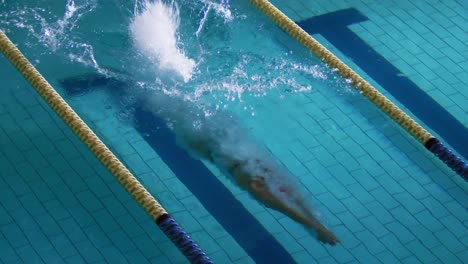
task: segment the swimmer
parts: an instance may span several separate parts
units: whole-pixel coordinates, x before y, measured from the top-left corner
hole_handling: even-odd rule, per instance
[[[295,187],[289,186],[285,183],[280,184],[276,186],[269,183],[267,178],[275,174],[265,163],[263,165],[261,160],[256,159],[253,161],[260,169],[256,171],[263,171],[264,175],[252,175],[250,167],[246,161],[234,161],[228,169],[229,173],[235,178],[238,185],[249,192],[253,197],[270,208],[281,212],[292,219],[308,228],[312,229],[317,235],[317,239],[326,244],[335,245],[341,242],[334,233],[327,229],[313,214],[304,203],[303,199],[297,196],[293,192]],[[281,196],[285,197],[287,199],[281,199]],[[271,182],[276,179],[270,179]],[[290,203],[293,205],[288,205]]]
[[[194,157],[208,160],[216,165],[221,171],[230,176],[239,186],[247,191],[256,199],[268,207],[278,211],[315,232],[321,242],[331,245],[335,245],[341,241],[317,219],[309,208],[305,205],[302,197],[298,194],[298,190],[291,181],[288,171],[273,160],[270,154],[247,137],[241,125],[236,122],[233,118],[217,111],[213,116],[207,117],[196,107],[178,98],[161,93],[157,93],[152,95],[144,94],[144,101],[150,111],[167,121],[179,140],[179,144],[183,145]],[[90,74],[72,78],[68,78],[60,81],[66,92],[70,96],[81,95],[91,91],[93,87],[111,87],[112,94],[125,94],[129,87],[137,86],[131,80],[98,74]],[[194,127],[194,120],[198,120],[198,125]]]
[[[220,169],[231,176],[240,187],[248,191],[254,198],[268,207],[284,214],[290,218],[315,232],[318,240],[326,244],[335,245],[341,242],[334,233],[327,229],[314,215],[311,211],[304,203],[303,199],[298,193],[298,188],[291,182],[287,180],[287,171],[276,164],[269,155],[256,146],[245,146],[250,144],[250,142],[233,140],[235,142],[226,148],[226,142],[234,139],[226,135],[220,138],[210,138],[210,132],[199,135],[190,142],[186,143],[191,150],[196,152],[198,157],[204,158],[215,164]],[[248,149],[248,153],[242,153],[241,147]]]

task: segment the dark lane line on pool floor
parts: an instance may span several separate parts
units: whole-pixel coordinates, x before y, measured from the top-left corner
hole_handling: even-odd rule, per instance
[[[351,8],[310,18],[306,20],[298,22],[298,25],[310,34],[319,34],[326,38],[328,41],[348,57],[374,80],[394,97],[430,128],[441,136],[444,141],[445,141],[467,160],[468,158],[468,148],[466,148],[466,140],[468,137],[468,129],[445,109],[407,77],[404,77],[400,71],[356,34],[350,30],[347,26],[351,24],[367,21],[368,18],[355,9]]]
[[[295,263],[289,254],[278,242],[246,209],[206,166],[199,160],[195,160],[185,150],[178,146],[175,135],[167,127],[164,122],[141,105],[135,109],[135,127],[145,140],[152,147],[175,174],[182,183],[192,192],[207,210],[237,242],[256,263]]]

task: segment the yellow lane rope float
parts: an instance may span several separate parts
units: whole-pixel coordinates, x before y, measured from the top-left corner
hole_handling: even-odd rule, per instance
[[[352,82],[353,86],[386,113],[418,140],[425,145],[425,147],[438,157],[467,181],[468,181],[468,166],[465,162],[455,155],[436,138],[377,90],[316,40],[267,0],[251,0],[249,1],[277,24],[285,31],[320,58],[328,65],[333,68],[337,69],[338,73]]]
[[[136,178],[94,133],[43,77],[1,30],[0,32],[0,50],[52,108],[64,121],[72,130],[88,147],[91,151],[102,163],[118,180],[123,186],[136,200],[163,231],[192,263],[213,263],[198,246],[183,230]]]

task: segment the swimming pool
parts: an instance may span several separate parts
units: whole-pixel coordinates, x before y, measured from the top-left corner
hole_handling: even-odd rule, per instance
[[[165,68],[141,57],[127,32],[135,11],[133,3],[113,5],[113,1],[101,3],[69,1],[68,5],[46,6],[43,11],[29,8],[19,19],[46,19],[32,28],[20,29],[27,21],[17,21],[5,24],[11,36],[52,83],[68,98],[69,102],[113,149],[216,262],[267,262],[271,258],[302,263],[319,262],[395,262],[461,261],[466,254],[466,186],[448,169],[350,87],[247,3],[232,3],[228,10],[212,4],[202,27],[204,11],[211,5],[200,2],[187,4],[179,3],[180,21],[178,44],[184,54],[169,48],[174,56],[182,56],[183,70],[170,65]],[[56,133],[52,126],[61,126],[35,96],[17,88],[26,86],[19,77],[14,79],[2,102],[2,129],[4,133],[2,145],[4,167],[11,169],[3,184],[2,200],[4,220],[2,262],[22,260],[34,251],[42,261],[62,260],[94,262],[118,260],[134,262],[137,257],[154,262],[184,262],[183,258],[146,219],[142,213],[63,126]],[[130,90],[111,81],[92,91],[77,90],[73,96],[60,88],[59,80],[76,76],[86,81],[97,71],[97,62],[101,71],[116,72],[152,91],[154,83],[186,96],[187,101],[195,103],[202,99],[236,116],[245,132],[267,147],[298,179],[326,223],[344,242],[338,247],[323,246],[300,226],[277,212],[264,208],[237,187],[208,162],[202,163],[193,159],[175,143],[173,135],[162,127],[154,131],[155,120],[135,105],[138,90]],[[56,18],[43,15],[56,7]],[[23,239],[10,235],[20,229]],[[56,175],[42,181],[38,175]],[[64,6],[68,8],[70,17],[64,16]],[[35,206],[25,210],[30,201]],[[35,114],[41,115],[42,119],[33,118]],[[96,29],[93,21],[100,21]]]

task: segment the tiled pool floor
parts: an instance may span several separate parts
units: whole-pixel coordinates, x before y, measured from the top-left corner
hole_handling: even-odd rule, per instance
[[[298,263],[461,263],[468,258],[467,203],[466,184],[404,132],[355,94],[345,94],[339,103],[327,97],[332,91],[318,90],[310,96],[296,96],[281,102],[281,111],[273,98],[258,114],[256,133],[299,179],[314,199],[326,222],[341,238],[343,245],[332,248],[322,245],[291,220],[258,204],[215,169],[208,165],[224,184],[266,228]],[[0,76],[9,76],[0,98],[0,263],[186,263],[185,259],[116,181],[48,108],[6,61],[1,59]],[[420,4],[405,2],[396,9],[391,2],[380,3],[355,1],[293,1],[272,1],[295,20],[351,7],[357,8],[369,17],[371,21],[355,25],[351,29],[428,93],[466,126],[468,122],[467,112],[466,73],[459,70],[466,61],[466,34],[456,34],[457,28],[466,23],[466,15],[460,13],[455,1]],[[182,183],[132,126],[113,118],[117,114],[107,108],[105,94],[94,93],[92,97],[80,97],[70,103],[112,148],[165,207],[217,263],[254,263],[245,251]],[[340,56],[340,52],[323,38],[316,37]],[[283,128],[275,133],[275,123],[281,117]],[[347,63],[354,64],[348,58],[342,57]],[[441,19],[442,11],[448,20]],[[342,116],[337,123],[335,116]]]

